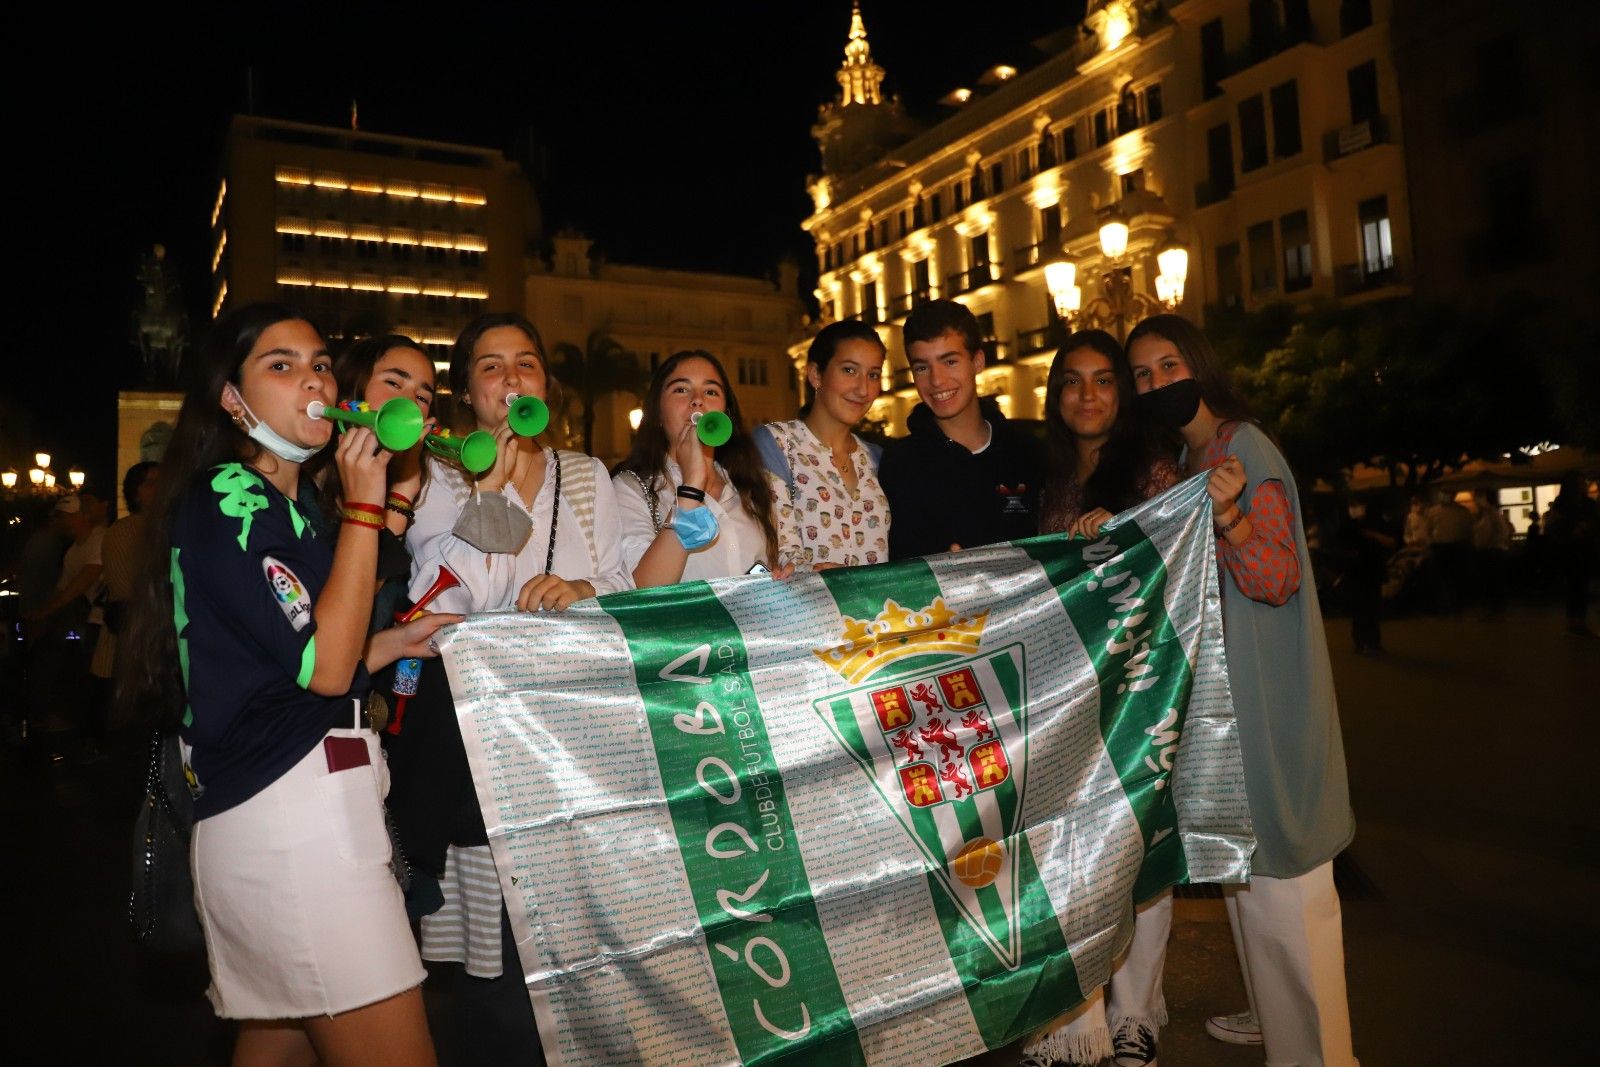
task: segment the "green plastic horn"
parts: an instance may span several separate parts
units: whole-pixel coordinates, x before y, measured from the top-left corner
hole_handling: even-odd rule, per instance
[[[319,401],[313,401],[307,406],[306,414],[313,419],[327,418],[341,423],[365,426],[372,430],[383,447],[393,452],[405,451],[416,445],[423,435],[424,417],[415,401],[397,397],[388,401],[376,412],[371,411],[363,401],[361,409],[353,411],[339,406],[328,406]]]
[[[543,400],[534,396],[521,396],[511,392],[506,398],[509,409],[508,420],[513,431],[518,435],[524,437],[533,437],[543,433],[549,423],[549,409]]]
[[[424,437],[424,445],[433,453],[462,467],[470,473],[477,474],[484,472],[494,465],[497,455],[497,445],[493,434],[483,431],[475,431],[463,437],[456,437],[445,432],[433,432]]]
[[[731,438],[733,431],[733,425],[730,417],[722,411],[702,411],[693,413],[690,418],[699,439],[704,445],[715,448],[727,443]]]

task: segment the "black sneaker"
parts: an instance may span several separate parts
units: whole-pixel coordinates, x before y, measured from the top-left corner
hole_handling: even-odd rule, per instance
[[[1023,1056],[1018,1062],[1017,1067],[1073,1067],[1065,1061],[1056,1059],[1046,1054],[1040,1053],[1031,1053]]]
[[[1113,1054],[1112,1063],[1117,1067],[1157,1067],[1157,1045],[1156,1036],[1152,1029],[1144,1024],[1128,1019],[1122,1022],[1113,1036]]]

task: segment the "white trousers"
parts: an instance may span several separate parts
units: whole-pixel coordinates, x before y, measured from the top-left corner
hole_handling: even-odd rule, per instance
[[[1342,938],[1342,914],[1329,861],[1300,876],[1286,879],[1253,876],[1248,885],[1224,887],[1224,899],[1251,1009],[1260,1023],[1267,1067],[1359,1067],[1353,1052]]]
[[[1135,910],[1133,939],[1126,954],[1115,964],[1108,986],[1093,991],[1082,1004],[1053,1022],[1045,1034],[1026,1047],[1028,1052],[1045,1052],[1052,1058],[1079,1064],[1091,1064],[1112,1056],[1112,1032],[1126,1019],[1131,1019],[1157,1032],[1168,1019],[1161,984],[1172,920],[1173,892],[1169,889]]]

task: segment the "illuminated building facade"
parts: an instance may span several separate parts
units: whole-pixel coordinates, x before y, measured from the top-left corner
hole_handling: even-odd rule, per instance
[[[897,329],[918,300],[951,296],[971,306],[988,340],[980,388],[1013,417],[1041,418],[1045,379],[1061,320],[1045,267],[1064,258],[1076,268],[1075,325],[1101,325],[1120,335],[1163,302],[1196,320],[1208,304],[1253,308],[1282,300],[1362,300],[1404,293],[1410,269],[1408,206],[1385,0],[1090,0],[1083,22],[1036,43],[1048,56],[1028,70],[1000,64],[938,101],[951,112],[933,127],[907,136],[895,102],[884,98],[859,7],[854,11],[838,99],[823,106],[816,129],[824,172],[809,183],[815,211],[804,222],[818,253],[820,321],[858,316],[878,324],[890,350],[885,394],[870,416],[898,433],[916,399]],[[1177,249],[1182,280],[1175,290],[1162,252]],[[1107,240],[1106,223],[1121,223],[1126,242]],[[797,368],[803,364],[805,343],[790,348]]]
[[[574,233],[555,236],[551,263],[538,265],[526,276],[526,314],[537,325],[551,351],[564,342],[583,350],[591,334],[605,334],[636,355],[647,371],[677,351],[696,348],[712,353],[725,366],[747,425],[794,417],[798,401],[787,363],[786,347],[800,329],[803,309],[797,295],[797,271],[791,266],[780,268],[778,285],[764,279],[604,263],[591,256],[590,241]],[[628,393],[613,393],[598,406],[593,451],[609,464],[622,458],[632,441],[628,413],[643,399]]]
[[[539,215],[533,192],[518,168],[497,150],[237,115],[230,125],[212,212],[212,316],[237,303],[276,298],[304,308],[332,338],[355,337],[389,328],[416,338],[438,362],[447,361],[449,345],[464,324],[480,312],[520,307],[526,251],[538,231]]]

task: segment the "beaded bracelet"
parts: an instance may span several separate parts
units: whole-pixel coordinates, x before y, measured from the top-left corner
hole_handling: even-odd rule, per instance
[[[1232,530],[1238,526],[1246,518],[1246,514],[1242,509],[1238,509],[1238,513],[1235,518],[1223,526],[1217,529],[1217,536],[1224,537]]]
[[[386,502],[385,507],[388,511],[392,511],[401,515],[409,521],[414,521],[415,517],[414,509],[408,506],[397,503],[392,499]]]

